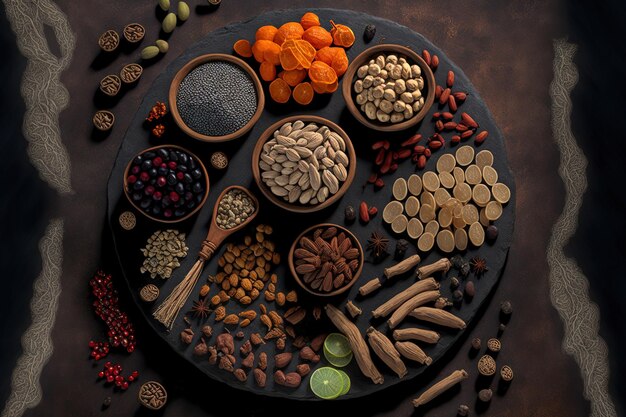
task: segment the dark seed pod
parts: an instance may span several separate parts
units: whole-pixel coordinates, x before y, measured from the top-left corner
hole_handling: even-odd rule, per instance
[[[466,404],[461,404],[458,408],[458,416],[465,417],[469,415],[469,406],[465,405]]]
[[[461,276],[466,277],[467,277],[470,272],[471,268],[469,262],[464,262],[459,269]]]
[[[478,350],[480,350],[481,346],[481,339],[477,337],[473,339],[471,343],[473,349]]]
[[[102,405],[103,405],[104,408],[108,408],[111,404],[112,400],[110,396],[107,396],[104,400]]]
[[[475,296],[475,286],[473,281],[468,281],[465,286],[465,293],[467,297],[472,298]]]
[[[450,281],[451,288],[455,289],[459,287],[459,281],[457,277],[452,277]]]
[[[501,334],[502,333],[506,330],[506,325],[504,323],[500,323],[498,328],[498,332]]]
[[[512,314],[513,310],[513,309],[512,305],[510,301],[506,300],[507,301],[503,301],[500,305],[500,309],[501,313],[507,316]]]
[[[463,298],[463,293],[462,291],[457,289],[453,293],[453,300],[456,302],[460,302]]]
[[[395,254],[394,252],[394,257],[396,260],[400,260],[404,258],[409,245],[409,242],[404,239],[399,239],[396,243]]]
[[[346,222],[353,222],[356,218],[356,212],[354,208],[354,207],[350,206],[346,206],[344,213]]]
[[[373,39],[376,33],[376,29],[375,25],[371,24],[368,24],[365,28],[363,36],[364,42],[368,43]]]
[[[488,402],[491,400],[493,393],[491,389],[484,389],[480,391],[478,395],[479,400],[483,402]]]
[[[497,227],[495,225],[491,225],[486,228],[486,233],[485,233],[487,240],[492,241],[496,240],[497,237],[499,232]]]

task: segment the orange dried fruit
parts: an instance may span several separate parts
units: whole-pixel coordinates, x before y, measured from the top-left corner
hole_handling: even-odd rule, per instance
[[[300,83],[305,79],[307,75],[307,71],[303,69],[296,69],[282,72],[282,79],[286,81],[289,86],[294,87]]]
[[[301,26],[305,29],[305,31],[311,27],[316,26],[320,26],[320,22],[319,18],[316,14],[311,12],[306,12],[302,17],[300,21]]]
[[[261,27],[257,29],[255,36],[255,40],[263,40],[274,41],[274,38],[278,30],[275,26],[270,25],[266,25]]]
[[[315,59],[323,62],[329,65],[331,65],[335,55],[336,55],[339,50],[343,50],[343,48],[335,47],[326,47],[319,49],[316,54],[316,58]]]
[[[293,91],[293,97],[296,102],[302,105],[306,105],[310,104],[314,96],[314,92],[313,88],[309,82],[302,82],[295,87]]]
[[[332,26],[332,28],[330,32],[333,38],[334,45],[341,46],[347,48],[351,47],[355,41],[355,37],[354,33],[351,28],[345,25],[341,24],[335,24],[335,22],[331,20],[330,22]]]
[[[291,39],[301,39],[304,32],[303,28],[299,22],[288,22],[279,27],[273,41],[280,45],[286,40]]]
[[[317,50],[325,47],[329,47],[333,42],[333,38],[330,33],[324,28],[320,26],[313,26],[306,30],[305,31],[302,37],[303,40],[307,41]]]
[[[280,56],[281,47],[277,44],[273,42],[267,44],[263,53],[263,57],[265,61],[269,61],[274,65],[280,65],[280,61],[279,54]]]
[[[308,73],[311,80],[323,84],[331,84],[337,81],[337,75],[333,69],[327,64],[321,61],[314,61],[309,69]]]
[[[335,54],[331,64],[331,66],[336,73],[339,78],[348,70],[349,61],[345,51],[343,48],[338,48],[339,49]]]
[[[251,49],[253,54],[256,61],[260,63],[264,61],[265,59],[264,55],[266,51],[271,50],[273,47],[274,42],[266,40],[258,40],[252,45]]]
[[[314,91],[314,92],[318,94],[322,94],[326,93],[326,85],[312,81],[311,82],[312,87]]]
[[[270,95],[273,100],[278,103],[284,103],[288,102],[291,95],[291,89],[287,83],[283,79],[277,78],[270,83],[269,88]]]
[[[237,41],[236,41],[233,46],[233,50],[239,55],[246,58],[252,57],[252,51],[251,46],[249,41],[245,39],[241,39]]]
[[[275,65],[268,61],[265,61],[261,63],[259,71],[262,79],[267,82],[273,81],[276,77],[276,69]]]
[[[308,68],[315,58],[316,54],[316,50],[311,43],[305,40],[295,40],[296,47],[302,54],[308,62],[308,66],[305,66],[305,68]]]
[[[338,88],[338,80],[335,80],[333,83],[329,84],[326,85],[326,91],[327,93],[331,93],[335,92]]]
[[[284,70],[296,70],[300,63],[296,56],[294,52],[297,49],[294,47],[287,48],[282,48],[279,57],[280,63]]]

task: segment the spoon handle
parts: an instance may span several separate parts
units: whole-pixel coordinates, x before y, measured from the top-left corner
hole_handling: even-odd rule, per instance
[[[207,240],[203,240],[201,248],[198,254],[199,259],[200,258],[205,262],[211,258],[217,249],[217,245],[213,243],[214,242]]]

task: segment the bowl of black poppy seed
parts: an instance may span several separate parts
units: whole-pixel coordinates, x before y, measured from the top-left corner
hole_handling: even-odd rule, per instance
[[[222,142],[235,139],[247,133],[259,119],[264,108],[265,98],[261,82],[251,67],[239,58],[224,54],[208,54],[194,58],[181,68],[170,83],[169,98],[172,115],[177,125],[188,135],[198,140],[209,142]]]

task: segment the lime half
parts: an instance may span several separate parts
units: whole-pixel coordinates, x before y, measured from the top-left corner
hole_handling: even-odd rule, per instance
[[[344,391],[344,384],[343,377],[339,371],[330,367],[321,367],[314,371],[310,378],[310,387],[314,394],[320,398],[328,400],[337,398]]]
[[[342,396],[348,393],[350,389],[351,385],[351,381],[347,373],[342,370],[338,370],[338,372],[342,375],[343,379],[343,388],[341,393],[340,396]]]
[[[351,361],[353,357],[353,353],[351,351],[347,356],[339,357],[334,355],[329,352],[325,345],[322,351],[324,351],[324,355],[328,362],[332,365],[336,367],[344,367],[348,365]]]
[[[352,352],[348,338],[342,334],[338,333],[330,333],[326,338],[324,342],[324,347],[330,355],[341,358],[350,355]]]

